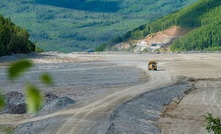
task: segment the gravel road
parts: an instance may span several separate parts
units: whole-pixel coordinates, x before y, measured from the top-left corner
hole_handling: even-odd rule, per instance
[[[0,124],[3,126],[8,125],[15,128],[14,133],[62,133],[86,134],[123,133],[182,133],[205,133],[202,117],[207,111],[219,117],[221,101],[219,95],[220,91],[221,65],[221,54],[217,53],[174,54],[170,53],[166,54],[93,54],[53,54],[44,57],[31,58],[37,65],[18,80],[12,83],[8,82],[5,75],[5,63],[0,64],[0,70],[1,78],[0,83],[5,92],[14,91],[18,91],[22,92],[24,85],[23,81],[27,79],[40,86],[43,91],[50,91],[59,96],[67,96],[76,101],[76,103],[62,110],[45,115],[40,116],[26,115],[12,115],[0,114]],[[46,71],[52,74],[55,82],[54,87],[49,88],[39,84],[38,76],[42,71]],[[147,62],[154,59],[158,61],[158,71],[147,71]],[[193,84],[197,88],[187,95],[184,94],[185,91],[191,89]],[[189,82],[185,80],[188,78],[194,78],[195,82]],[[182,99],[173,99],[177,97]]]
[[[111,124],[111,125],[108,130],[107,134],[119,134],[117,133],[134,134],[136,133],[141,134],[150,134],[148,133],[160,134],[161,130],[157,127],[157,123],[156,120],[161,117],[161,112],[163,111],[165,106],[170,104],[174,98],[180,99],[184,96],[185,96],[184,92],[190,90],[194,88],[190,83],[183,81],[170,86],[165,87],[153,90],[140,95],[139,95],[131,100],[120,105],[110,118]]]

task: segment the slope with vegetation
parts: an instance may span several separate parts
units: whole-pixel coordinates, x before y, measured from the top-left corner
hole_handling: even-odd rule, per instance
[[[21,28],[17,26],[13,23],[12,23],[10,19],[4,18],[1,14],[0,17],[0,56],[9,55],[13,53],[29,53],[33,51],[35,51],[35,45],[29,40],[29,36],[28,32],[24,29]]]
[[[87,50],[92,49],[99,45],[127,32],[137,27],[137,26],[145,24],[174,11],[179,9],[196,1],[196,0],[121,0],[53,0],[0,0],[0,13],[7,17],[9,17],[18,25],[26,28],[29,32],[33,41],[37,41],[37,45],[44,49],[46,51],[59,51],[66,52]]]
[[[143,25],[131,31],[127,32],[124,36],[116,38],[109,43],[108,42],[108,46],[110,47],[117,43],[131,40],[136,39],[141,39],[145,37],[150,34],[158,32],[169,28],[173,26],[179,26],[183,28],[190,28],[195,29],[184,36],[174,41],[170,49],[173,51],[181,51],[204,50],[221,50],[221,35],[220,37],[221,29],[221,17],[220,19],[221,11],[221,0],[200,0],[193,4],[178,11],[168,15],[155,21],[145,25]]]

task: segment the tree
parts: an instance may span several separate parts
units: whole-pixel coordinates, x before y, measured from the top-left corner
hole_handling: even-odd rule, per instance
[[[29,39],[30,35],[29,34],[26,30],[21,28],[17,26],[13,23],[12,23],[10,19],[6,18],[4,18],[1,14],[0,17],[0,56],[9,55],[13,53],[29,53],[35,51],[35,47],[34,43],[32,43]]]
[[[211,113],[209,113],[209,114],[204,116],[207,122],[206,126],[205,126],[208,133],[213,132],[215,133],[213,134],[221,134],[221,122],[220,118],[216,117],[213,117]]]

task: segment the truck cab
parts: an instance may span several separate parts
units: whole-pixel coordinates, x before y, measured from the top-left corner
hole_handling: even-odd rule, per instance
[[[152,69],[157,70],[157,62],[155,60],[151,60],[150,62],[149,60],[148,69],[151,70]]]

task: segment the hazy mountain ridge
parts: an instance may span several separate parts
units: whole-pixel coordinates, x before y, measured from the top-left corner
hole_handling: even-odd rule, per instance
[[[6,17],[10,17],[14,23],[28,30],[31,36],[32,41],[37,41],[37,45],[44,49],[46,51],[59,51],[66,52],[87,50],[92,49],[101,44],[126,32],[135,28],[140,25],[145,24],[157,18],[181,8],[186,5],[192,3],[197,0],[169,0],[142,0],[138,1],[132,0],[128,1],[124,0],[86,0],[82,1],[82,0],[73,1],[69,5],[70,0],[58,1],[48,0],[50,1],[34,0],[21,0],[17,1],[11,0],[0,0],[0,14],[2,14]],[[60,4],[55,2],[63,2]],[[72,4],[74,6],[67,7]],[[115,4],[114,8],[110,8]]]

